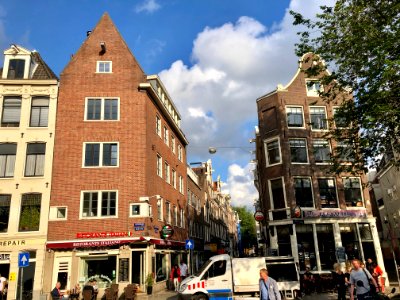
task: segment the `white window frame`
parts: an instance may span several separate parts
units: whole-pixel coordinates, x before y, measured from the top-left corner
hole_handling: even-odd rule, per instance
[[[349,126],[345,127],[338,127],[336,122],[335,117],[336,111],[340,109],[340,106],[333,106],[332,108],[332,112],[334,124],[337,129],[344,129],[349,128]]]
[[[85,101],[84,120],[86,122],[113,122],[120,121],[120,97],[85,97]],[[89,100],[97,100],[97,99],[101,100],[101,104],[100,119],[96,120],[91,120],[87,119],[88,105]],[[109,119],[104,119],[105,107],[105,101],[108,100],[117,100],[118,104],[118,118],[114,120],[114,119],[107,120]]]
[[[113,219],[118,218],[118,209],[119,195],[118,190],[83,190],[81,191],[80,202],[80,206],[79,219],[82,220],[86,220],[105,219]],[[98,193],[98,196],[101,196],[102,191],[103,192],[115,192],[116,194],[116,214],[113,216],[101,216],[101,198],[102,197],[98,197],[98,206],[97,208],[98,212],[98,215],[93,217],[89,216],[83,216],[83,211],[84,193]]]
[[[314,159],[315,160],[314,143],[316,141],[326,141],[327,144],[330,151],[331,156],[332,154],[332,147],[330,142],[328,141],[330,140],[318,138],[316,139],[314,139],[311,144],[312,146],[312,148]],[[330,161],[326,162],[317,162],[315,161],[315,164],[320,165],[328,165],[332,163]]]
[[[305,146],[306,152],[307,162],[292,162],[291,160],[291,164],[298,164],[302,165],[300,164],[306,165],[304,164],[309,164],[309,159],[308,146],[308,142],[306,138],[295,138],[293,137],[288,139],[289,143],[289,152],[291,157],[291,151],[290,140],[304,140],[305,142]]]
[[[156,133],[161,139],[162,135],[161,126],[162,126],[161,121],[161,117],[160,119],[159,115],[156,114]]]
[[[280,142],[280,138],[281,137],[277,136],[275,137],[274,137],[264,140],[264,148],[266,160],[266,167],[269,167],[277,165],[282,164],[282,151]],[[280,160],[279,161],[279,162],[271,164],[269,163],[268,146],[267,148],[268,143],[275,141],[275,139],[278,143]]]
[[[119,161],[120,147],[119,142],[113,141],[107,142],[109,141],[105,142],[84,142],[83,144],[82,157],[82,168],[86,168],[90,169],[97,168],[118,168],[119,166]],[[105,144],[117,144],[117,165],[115,166],[103,166],[103,145]],[[97,166],[85,166],[85,162],[86,146],[88,144],[98,144],[100,145],[99,158],[99,165]]]
[[[316,177],[318,186],[318,191],[320,198],[319,200],[320,202],[321,209],[340,210],[338,188],[337,181],[335,177],[331,177],[327,176],[329,177]],[[321,199],[319,183],[318,181],[319,179],[323,179],[327,180],[332,179],[334,181],[336,193],[336,201],[337,207],[333,208],[330,208],[322,207],[321,203]]]
[[[329,130],[329,126],[327,112],[326,106],[309,106],[310,125],[311,130],[313,131],[320,132],[325,132]],[[317,129],[313,128],[312,122],[311,119],[311,109],[314,108],[323,108],[325,113],[326,129]]]
[[[171,182],[170,177],[171,177],[170,174],[170,166],[167,161],[164,161],[165,171],[165,179],[168,184],[170,184],[170,180]]]
[[[182,163],[183,158],[182,151],[182,147],[179,143],[178,146],[178,158]]]
[[[134,203],[130,203],[129,206],[129,217],[132,218],[140,218],[151,217],[152,212],[151,211],[151,206],[149,203],[145,202],[139,203],[141,202],[138,202]],[[138,215],[134,214],[132,214],[132,207],[134,206],[139,206],[139,211],[140,213]]]
[[[174,226],[177,227],[178,225],[178,209],[176,205],[174,205],[173,211],[174,217],[174,221],[173,219],[174,223]]]
[[[172,169],[171,174],[171,184],[176,190],[177,186],[177,179],[176,174],[177,174],[175,169]]]
[[[175,136],[171,135],[171,149],[174,154],[175,154],[176,150],[175,140]]]
[[[345,179],[358,179],[360,186],[361,196],[362,206],[347,206],[347,204],[346,202],[345,195],[343,199],[346,206],[346,208],[357,209],[363,209],[367,208],[365,206],[364,191],[362,185],[361,177],[353,176],[347,176],[345,177],[341,177],[342,181],[343,189],[343,194],[345,191]]]
[[[272,193],[271,182],[272,181],[279,179],[281,179],[283,190],[285,206],[285,208],[288,208],[287,201],[287,197],[286,193],[284,177],[282,176],[280,177],[272,178],[268,180],[268,189],[270,200],[270,204],[271,210],[273,210],[275,209],[274,206]]]
[[[163,139],[165,144],[169,147],[169,131],[167,127],[165,125],[163,128],[163,135],[164,135]]]
[[[158,200],[157,198],[157,218],[159,221],[163,221],[164,218],[163,213],[163,206],[164,206],[163,202],[163,198],[159,198]]]
[[[293,179],[293,189],[295,192],[295,184],[294,180],[297,179],[309,179],[310,181],[311,186],[312,198],[313,206],[311,207],[306,207],[300,206],[302,210],[314,210],[316,206],[315,201],[315,197],[314,193],[312,177],[308,176],[294,176]],[[294,200],[296,200],[296,197],[294,197]],[[297,206],[297,203],[296,204]]]
[[[157,152],[156,163],[156,172],[159,177],[163,178],[163,171],[162,160],[162,156],[158,153]]]
[[[111,74],[112,72],[112,61],[96,61],[96,73],[103,74]],[[106,64],[104,63],[109,63],[109,68],[110,68],[109,72],[101,72],[100,69],[100,64]]]
[[[182,195],[184,192],[184,185],[183,178],[180,174],[179,177],[179,191]]]
[[[307,96],[312,97],[319,97],[319,94],[317,93],[320,91],[321,93],[324,89],[323,86],[320,81],[321,80],[311,79],[306,79],[305,81],[305,85]],[[320,86],[320,88],[319,91],[316,89],[315,88],[309,89],[311,88],[308,85],[309,82],[318,82]],[[311,87],[315,87],[315,85],[314,83]]]
[[[63,221],[67,220],[68,216],[68,207],[66,206],[52,206],[50,207],[49,216],[49,220],[52,221]],[[59,218],[58,215],[58,209],[65,209],[65,217],[63,218]]]
[[[304,107],[300,105],[286,105],[285,108],[285,114],[286,124],[287,128],[292,129],[305,129],[305,120],[304,111]],[[289,126],[288,121],[288,116],[287,109],[290,108],[300,108],[302,113],[302,126],[300,127]]]
[[[171,225],[171,203],[170,201],[166,201],[166,215],[167,213],[166,219],[166,223]]]
[[[180,226],[181,228],[185,228],[185,222],[184,217],[185,219],[184,209],[181,208],[180,211]]]

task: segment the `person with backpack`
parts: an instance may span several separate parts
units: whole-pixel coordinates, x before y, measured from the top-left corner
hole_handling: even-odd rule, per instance
[[[276,281],[272,278],[268,276],[268,269],[264,268],[260,270],[259,290],[260,292],[260,300],[281,300],[281,296]]]
[[[350,293],[350,300],[354,300],[354,290],[356,287],[356,292],[357,300],[371,299],[371,295],[375,291],[371,291],[370,280],[378,293],[379,289],[375,280],[369,272],[369,271],[361,267],[361,262],[357,259],[353,259],[352,263],[353,269],[350,274],[350,282],[351,286]]]

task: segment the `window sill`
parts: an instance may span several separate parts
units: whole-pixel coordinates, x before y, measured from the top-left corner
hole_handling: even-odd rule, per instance
[[[311,163],[307,162],[291,162],[291,164],[298,165],[308,165]]]
[[[43,130],[48,130],[50,129],[49,126],[44,126],[36,127],[30,126],[25,128],[28,130],[41,130],[45,131]]]
[[[312,129],[311,127],[311,131],[314,132],[329,132],[329,129]]]
[[[129,218],[153,218],[151,216],[141,215],[130,215]]]
[[[57,219],[50,219],[48,220],[53,222],[54,221],[67,221],[67,218],[61,218]]]
[[[84,119],[84,122],[90,122],[88,123],[95,122],[117,122],[121,120],[119,119],[115,119],[117,120],[112,119],[108,120],[101,119],[97,120],[90,120]]]
[[[45,177],[44,175],[36,176],[26,176],[24,175],[22,179],[22,180],[33,179],[44,179]]]
[[[289,130],[290,129],[299,129],[304,130],[307,128],[302,126],[303,127],[297,127],[287,126]]]
[[[329,162],[317,162],[314,164],[319,165],[331,165],[331,163]]]
[[[97,72],[96,70],[95,74],[113,74],[113,72]]]
[[[281,165],[282,163],[283,162],[278,162],[280,163],[268,164],[266,165],[267,169],[269,167],[278,166],[276,165]]]
[[[15,179],[13,175],[12,177],[0,177],[0,180],[11,180]]]
[[[82,166],[83,169],[110,169],[119,168],[119,165],[115,166]]]
[[[95,217],[85,217],[81,216],[80,215],[79,220],[95,220],[110,219],[118,219],[118,216],[111,216]]]

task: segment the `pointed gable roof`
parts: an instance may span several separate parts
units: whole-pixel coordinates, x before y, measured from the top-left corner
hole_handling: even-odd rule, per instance
[[[78,50],[75,55],[73,55],[71,59],[64,69],[61,73],[61,75],[69,69],[81,56],[86,54],[86,51],[89,46],[101,41],[105,41],[106,43],[106,52],[110,46],[107,42],[107,40],[111,39],[115,42],[119,44],[119,46],[124,47],[133,59],[134,64],[140,69],[144,77],[144,72],[140,65],[131,51],[120,33],[107,12],[105,12],[102,16],[99,21]],[[100,50],[100,44],[99,46],[99,52]]]
[[[37,64],[38,64],[32,76],[32,79],[43,80],[50,79],[54,79],[58,80],[58,78],[55,74],[45,62],[41,57],[39,53],[35,51],[33,52],[32,53],[32,57]]]

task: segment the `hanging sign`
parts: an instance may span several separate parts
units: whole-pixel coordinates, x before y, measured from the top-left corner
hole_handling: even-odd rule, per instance
[[[264,220],[264,215],[262,211],[258,210],[257,210],[254,215],[255,220],[259,222]]]
[[[174,231],[172,226],[170,225],[166,225],[162,227],[161,234],[162,238],[166,239],[167,238],[171,237],[173,235]]]

